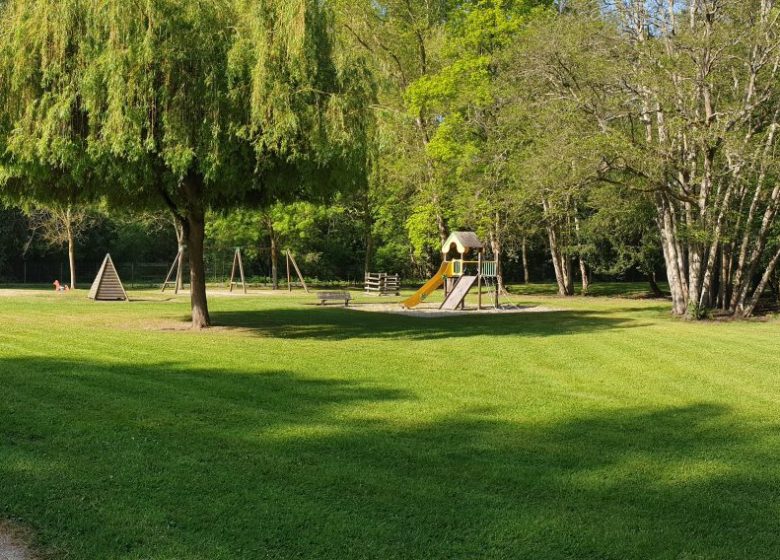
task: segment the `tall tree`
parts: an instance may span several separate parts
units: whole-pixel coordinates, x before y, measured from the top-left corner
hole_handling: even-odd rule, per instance
[[[523,55],[528,63],[523,73],[539,86],[535,107],[541,112],[567,116],[577,112],[580,125],[569,129],[578,142],[601,141],[601,157],[594,169],[603,181],[612,181],[652,195],[675,314],[696,319],[717,303],[732,313],[744,316],[752,314],[780,259],[780,249],[774,244],[780,200],[780,187],[776,186],[780,88],[780,29],[774,0],[683,0],[663,3],[632,0],[616,3],[585,0],[571,3],[562,17],[549,19],[535,34],[534,47]]]
[[[316,0],[277,0],[259,3],[246,0],[116,2],[94,3],[81,0],[9,0],[2,10],[0,49],[0,101],[3,109],[0,124],[0,142],[6,146],[2,175],[5,190],[44,200],[87,198],[103,195],[115,203],[139,205],[155,197],[164,201],[179,222],[188,246],[193,328],[209,326],[203,253],[206,212],[209,207],[226,207],[240,203],[267,204],[278,198],[296,198],[323,194],[335,184],[346,186],[361,183],[365,138],[369,133],[364,107],[367,94],[365,73],[347,57],[334,52],[329,6]]]
[[[442,172],[452,204],[452,216],[459,224],[476,230],[490,241],[491,248],[499,264],[510,240],[521,241],[515,218],[522,211],[522,179],[512,175],[508,165],[509,155],[514,147],[513,131],[504,126],[502,115],[510,101],[501,78],[501,58],[506,47],[520,38],[520,33],[527,21],[551,3],[535,0],[475,0],[462,3],[452,12],[446,25],[441,69],[434,74],[420,77],[407,91],[410,112],[415,115],[425,107],[435,112],[439,123],[426,147],[427,154]],[[499,282],[503,278],[499,265]]]
[[[425,254],[445,240],[448,234],[447,169],[438,168],[426,150],[440,122],[439,115],[433,108],[423,104],[412,104],[407,96],[408,88],[420,78],[435,74],[441,67],[443,29],[451,14],[461,4],[454,0],[432,0],[423,2],[407,0],[333,0],[338,9],[340,25],[345,29],[344,40],[351,43],[354,49],[366,53],[379,88],[378,100],[374,107],[379,125],[375,139],[376,155],[376,169],[372,176],[370,197],[373,211],[367,218],[375,235],[388,234],[386,219],[391,212],[398,223],[408,224],[407,235],[415,245],[424,240],[423,246],[409,252],[413,257]],[[399,199],[404,201],[401,206],[394,203]],[[373,246],[373,240],[368,236],[367,240]],[[424,220],[414,218],[426,215]]]
[[[71,290],[77,288],[76,249],[76,241],[89,227],[93,222],[94,215],[90,208],[82,205],[78,206],[69,204],[51,204],[46,206],[38,205],[32,205],[26,209],[26,213],[30,230],[37,233],[46,243],[54,247],[67,247]]]

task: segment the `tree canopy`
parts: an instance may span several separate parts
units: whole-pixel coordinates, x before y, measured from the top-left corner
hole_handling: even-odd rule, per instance
[[[6,0],[0,9],[0,190],[5,200],[70,207],[100,201],[123,211],[168,210],[176,219],[181,243],[189,247],[194,327],[209,325],[203,258],[204,246],[247,245],[254,259],[267,251],[275,271],[280,249],[320,255],[323,234],[334,235],[328,254],[355,269],[355,262],[422,277],[436,266],[439,246],[451,230],[472,229],[485,239],[504,269],[529,273],[529,250],[541,271],[555,278],[561,296],[574,295],[577,275],[585,294],[594,276],[644,275],[658,295],[666,278],[675,314],[700,319],[714,310],[736,316],[752,316],[769,286],[779,292],[780,236],[777,144],[780,53],[780,13],[773,0],[567,0],[431,0],[266,0],[147,0],[143,2],[72,0]]]
[[[183,226],[190,251],[194,326],[209,325],[202,261],[205,209],[243,204],[267,205],[280,198],[289,200],[327,193],[337,181],[340,188],[360,185],[371,121],[365,109],[371,94],[370,80],[364,80],[361,63],[337,51],[329,6],[315,0],[282,0],[258,3],[246,0],[115,2],[92,2],[80,0],[11,0],[3,6],[0,57],[2,113],[2,142],[6,148],[1,172],[6,192],[42,199],[106,198],[117,203],[163,200]]]

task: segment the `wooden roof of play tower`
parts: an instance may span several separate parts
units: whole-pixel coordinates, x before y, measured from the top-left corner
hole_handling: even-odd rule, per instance
[[[452,232],[442,246],[442,253],[446,255],[454,244],[459,254],[465,254],[472,250],[481,251],[485,248],[477,235],[473,232],[467,232],[459,231],[457,232]]]

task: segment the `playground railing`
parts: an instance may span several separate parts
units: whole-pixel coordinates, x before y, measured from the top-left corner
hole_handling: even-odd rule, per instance
[[[480,273],[483,277],[497,277],[497,263],[494,261],[483,261],[481,264],[481,268]]]
[[[497,276],[497,266],[495,261],[482,261],[460,260],[454,260],[452,263],[452,274],[456,276],[463,275],[467,266],[474,266],[475,271],[477,266],[481,266],[480,271],[480,275],[488,277],[493,277]]]

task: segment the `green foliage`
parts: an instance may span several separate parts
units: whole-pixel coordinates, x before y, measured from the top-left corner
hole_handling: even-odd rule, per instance
[[[744,284],[756,283],[776,252],[778,200],[769,186],[776,176],[775,64],[769,64],[777,37],[776,21],[766,4],[725,0],[712,6],[713,20],[701,17],[702,3],[681,2],[678,10],[659,5],[652,25],[631,25],[647,15],[639,0],[608,6],[600,1],[488,0],[410,2],[406,0],[268,0],[89,2],[82,0],[7,0],[0,13],[0,189],[7,199],[64,204],[99,201],[111,204],[112,211],[170,207],[179,219],[209,210],[208,245],[215,252],[241,245],[250,259],[264,261],[272,238],[318,271],[351,276],[359,269],[381,268],[421,276],[436,263],[439,242],[453,229],[474,229],[502,259],[514,259],[522,245],[558,244],[561,260],[583,259],[586,270],[609,275],[655,272],[659,265],[658,209],[676,207],[673,236],[683,254],[698,254],[716,279],[716,257],[723,248],[737,261],[746,235],[748,259],[738,267]],[[140,254],[142,231],[127,227],[119,235],[131,253]],[[705,90],[716,109],[706,120]],[[685,193],[708,192],[698,199]]]
[[[206,235],[211,249],[222,252],[229,252],[236,248],[241,248],[245,257],[254,258],[258,256],[260,246],[267,234],[266,214],[260,211],[238,209],[229,213],[213,215],[209,217],[206,228]]]
[[[11,261],[16,260],[21,257],[25,249],[24,245],[27,237],[27,224],[24,215],[20,209],[12,207],[6,207],[0,203],[0,280],[5,279],[4,273]]]
[[[203,176],[209,188],[203,193],[208,204],[224,206],[262,188],[263,199],[283,196],[289,198],[332,190],[328,176],[344,178],[341,168],[357,171],[352,184],[359,185],[360,170],[365,164],[365,140],[369,126],[363,103],[370,90],[361,77],[359,64],[343,53],[333,56],[332,19],[326,6],[315,0],[282,1],[258,3],[241,0],[194,2],[187,0],[157,0],[141,3],[114,2],[103,5],[72,0],[11,0],[2,11],[3,27],[9,30],[0,38],[0,69],[11,79],[3,81],[0,94],[4,111],[0,138],[8,149],[2,166],[6,189],[37,198],[105,195],[120,200],[141,195],[156,196],[161,185],[172,184],[192,171]]]
[[[431,204],[424,206],[417,206],[414,211],[408,218],[406,222],[406,227],[412,247],[417,257],[422,257],[428,253],[440,250],[441,245],[438,238],[438,233],[435,226],[436,218],[436,208]]]
[[[440,198],[448,208],[443,212],[457,229],[473,229],[486,239],[491,238],[493,251],[500,254],[524,237],[529,229],[517,226],[527,218],[529,208],[524,202],[525,180],[510,171],[508,155],[515,149],[516,129],[507,134],[506,113],[506,86],[503,82],[500,61],[506,49],[515,42],[522,39],[522,32],[527,22],[544,14],[543,2],[498,2],[482,0],[463,4],[453,12],[445,28],[445,39],[442,46],[443,64],[437,73],[422,77],[408,88],[406,98],[411,114],[426,109],[437,114],[437,125],[425,152],[431,158],[440,187]]]
[[[269,263],[271,237],[276,245],[279,266],[283,266],[284,252],[288,250],[293,253],[307,276],[329,279],[360,276],[365,248],[360,245],[360,221],[354,208],[347,205],[344,200],[338,199],[327,205],[304,202],[285,204],[278,203],[265,210],[239,210],[210,215],[207,226],[208,251],[218,255],[231,256],[234,248],[241,248],[246,268],[252,264]]]
[[[583,223],[583,236],[585,245],[582,250],[588,262],[596,273],[619,277],[635,269],[651,276],[664,262],[657,228],[653,222],[655,209],[649,197],[640,197],[626,188],[608,184],[590,190],[586,204],[590,214]]]

